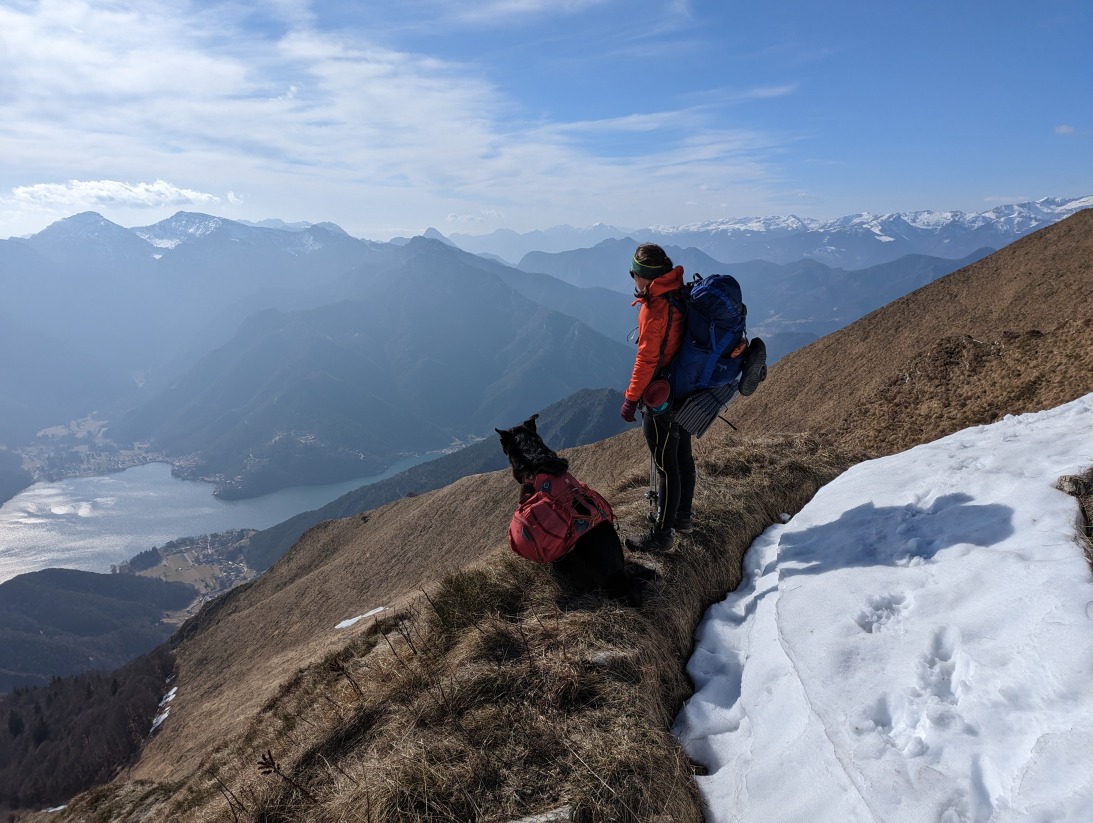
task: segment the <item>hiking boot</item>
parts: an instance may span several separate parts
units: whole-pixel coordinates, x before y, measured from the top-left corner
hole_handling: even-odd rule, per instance
[[[672,547],[673,541],[672,529],[658,529],[654,527],[639,537],[628,537],[625,541],[626,547],[632,551],[656,553],[668,551]]]
[[[673,527],[673,531],[681,533],[689,533],[693,528],[693,522],[691,514],[677,514]],[[655,527],[659,520],[659,515],[655,512],[651,512],[646,516],[650,523]]]
[[[744,355],[740,380],[738,390],[743,397],[751,395],[765,378],[767,373],[766,364],[766,347],[761,338],[756,337],[752,339]]]

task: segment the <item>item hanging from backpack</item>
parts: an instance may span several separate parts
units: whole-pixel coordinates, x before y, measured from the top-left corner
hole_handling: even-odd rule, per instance
[[[659,378],[652,381],[642,394],[642,402],[646,410],[654,416],[662,414],[670,408],[673,399],[671,385],[667,379]]]
[[[738,379],[741,373],[743,354],[747,346],[746,329],[746,308],[739,283],[730,275],[715,274],[704,278],[695,273],[694,279],[668,299],[684,313],[685,328],[680,350],[663,374],[670,380],[673,398],[684,399],[698,391],[727,385]]]
[[[510,547],[514,553],[534,562],[547,563],[560,559],[570,551],[581,536],[602,522],[615,523],[612,507],[598,492],[577,480],[568,472],[561,475],[537,474],[531,483],[536,491],[520,503],[511,520],[508,533]]]

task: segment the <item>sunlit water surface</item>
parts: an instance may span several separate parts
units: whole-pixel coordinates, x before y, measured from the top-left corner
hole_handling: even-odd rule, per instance
[[[169,464],[151,463],[106,476],[75,478],[33,485],[0,507],[0,583],[22,573],[53,567],[102,572],[144,550],[179,538],[243,528],[265,529],[304,511],[314,510],[360,486],[386,478],[438,455],[428,454],[404,458],[382,474],[329,485],[288,488],[256,498],[226,501],[213,497],[211,484],[172,478]]]

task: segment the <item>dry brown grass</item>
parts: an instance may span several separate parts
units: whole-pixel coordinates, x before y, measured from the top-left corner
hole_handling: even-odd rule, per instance
[[[782,511],[794,512],[852,461],[811,438],[786,436],[728,441],[709,436],[698,444],[697,531],[678,541],[676,552],[662,557],[630,556],[660,573],[641,610],[562,589],[547,570],[501,550],[444,576],[286,679],[269,695],[239,733],[224,737],[193,773],[179,780],[123,783],[75,801],[66,814],[69,819],[297,821],[508,821],[561,808],[574,821],[701,821],[702,813],[691,765],[668,729],[692,687],[684,672],[695,626],[706,608],[738,584],[743,551]],[[625,436],[570,453],[576,474],[598,479],[630,526],[638,528],[646,510],[641,451],[619,463],[620,446],[641,448],[638,438]]]
[[[1092,208],[1035,233],[978,262],[911,293],[775,363],[761,390],[732,404],[730,419],[752,432],[801,431],[833,433],[843,447],[879,455],[893,453],[973,425],[990,423],[1002,416],[1052,408],[1093,392],[1093,215]]]

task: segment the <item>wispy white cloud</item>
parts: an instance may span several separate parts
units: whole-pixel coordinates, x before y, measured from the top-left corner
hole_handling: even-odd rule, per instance
[[[1075,133],[1075,129],[1071,126],[1066,124],[1061,124],[1055,127],[1054,132],[1059,135],[1070,135]]]
[[[794,83],[775,86],[759,87],[753,88],[740,93],[739,98],[756,100],[777,98],[787,96],[793,94],[798,91],[799,85]]]
[[[574,207],[607,209],[626,199],[636,177],[656,178],[668,200],[674,191],[692,193],[704,182],[723,190],[741,179],[757,180],[765,174],[761,157],[775,142],[760,133],[718,130],[702,106],[577,122],[545,122],[520,109],[478,67],[380,45],[353,28],[325,30],[316,25],[311,5],[303,0],[279,0],[262,8],[263,26],[254,26],[247,8],[155,0],[103,4],[86,0],[44,0],[0,7],[0,155],[7,159],[0,173],[2,220],[16,222],[20,207],[63,216],[66,209],[214,205],[252,219],[270,216],[347,222],[347,212],[369,226],[380,214],[437,221],[444,215],[538,214],[540,221],[571,220]],[[607,0],[492,0],[470,4],[471,13],[516,15],[571,13]],[[791,93],[784,86],[741,93],[746,97]],[[273,213],[283,203],[306,213]]]
[[[40,206],[60,206],[73,209],[84,209],[107,205],[115,205],[138,208],[156,208],[166,206],[205,206],[219,202],[220,198],[213,194],[178,187],[161,180],[150,183],[133,184],[109,180],[87,181],[72,180],[62,184],[38,184],[14,187],[12,194],[15,201]]]
[[[467,23],[495,25],[506,24],[514,20],[521,20],[549,15],[553,16],[575,14],[596,6],[600,6],[615,0],[471,0],[451,2],[442,0],[431,4],[446,17]]]

